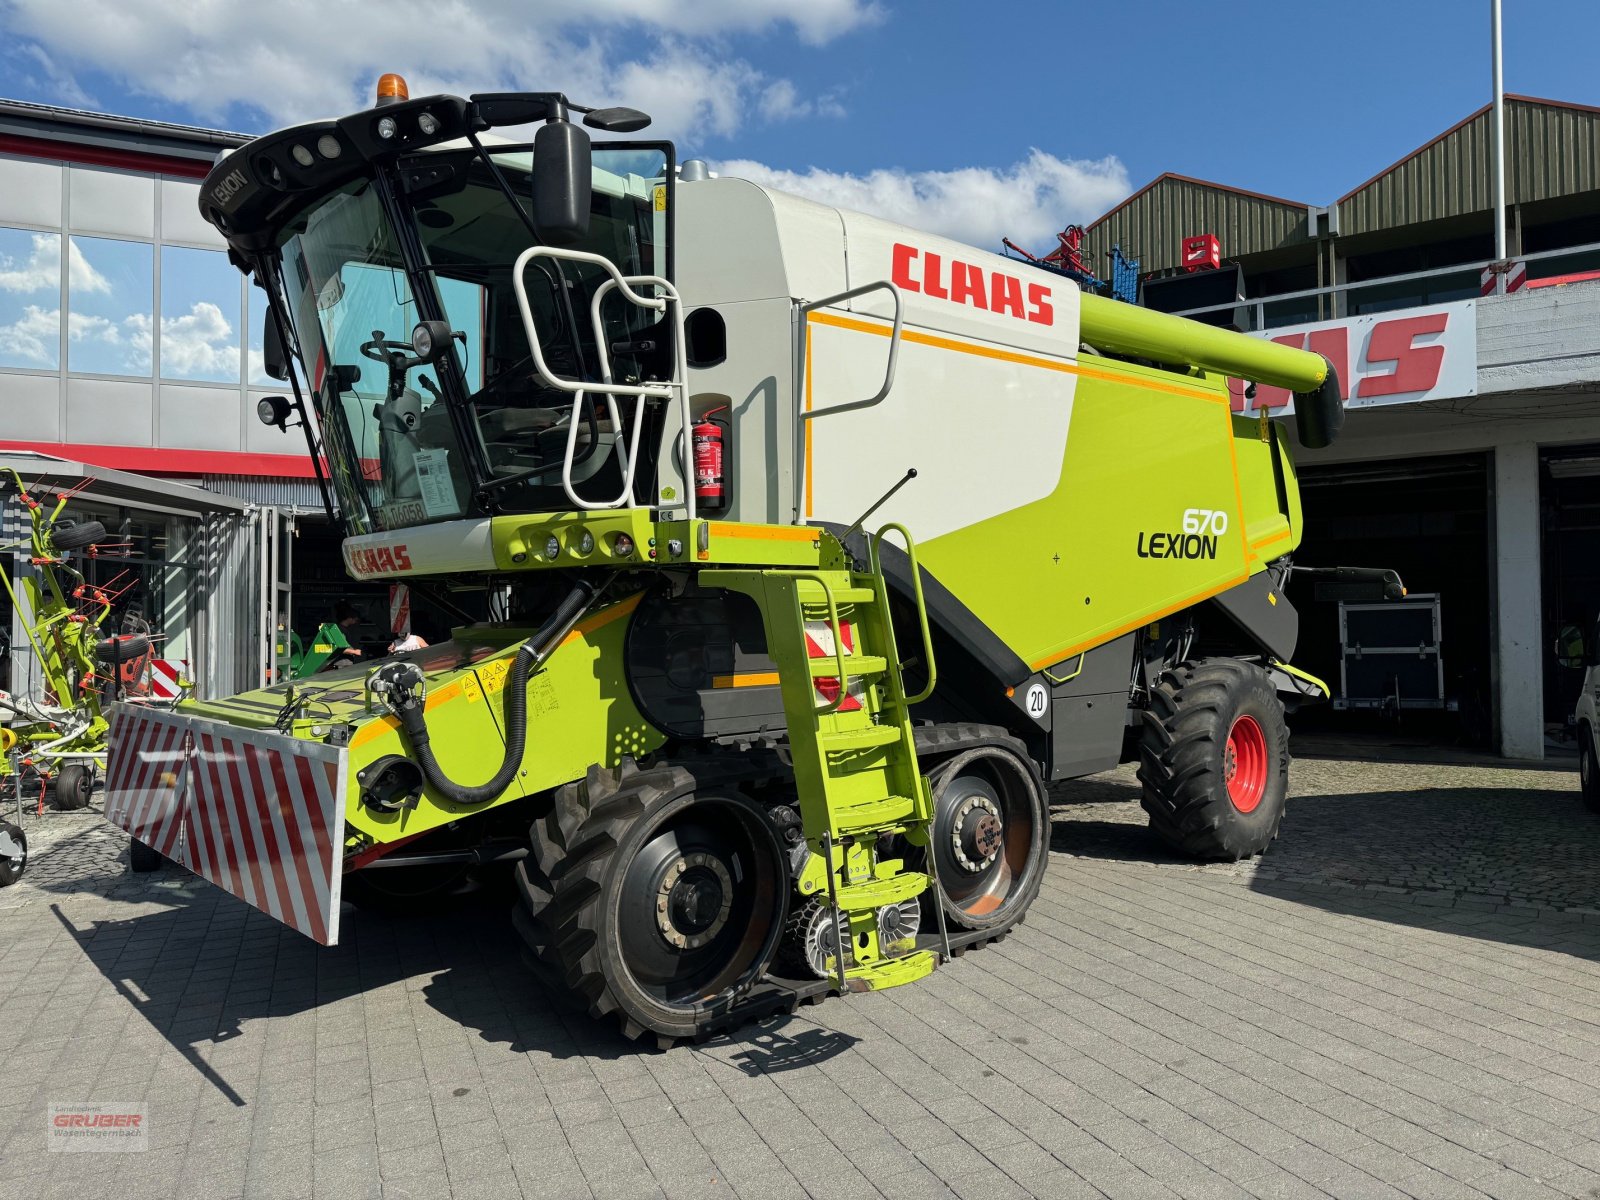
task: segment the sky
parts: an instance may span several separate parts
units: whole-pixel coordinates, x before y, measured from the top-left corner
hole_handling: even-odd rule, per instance
[[[656,116],[655,133],[677,140],[680,157],[707,157],[715,168],[996,249],[1002,235],[1042,252],[1066,223],[1089,221],[1165,170],[1311,203],[1328,204],[1490,99],[1489,0],[998,0],[807,0],[389,0],[381,5],[343,0],[0,0],[0,96],[250,132],[366,107],[379,72],[402,72],[416,97],[428,91],[563,90],[577,103],[634,105]],[[1504,0],[1507,91],[1600,106],[1600,0]]]

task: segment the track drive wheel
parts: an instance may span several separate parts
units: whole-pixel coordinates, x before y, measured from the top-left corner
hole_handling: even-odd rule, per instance
[[[27,862],[27,840],[24,831],[16,824],[0,820],[0,887],[11,886],[23,876]]]
[[[1289,752],[1283,706],[1265,670],[1251,663],[1221,657],[1182,663],[1162,673],[1144,715],[1139,776],[1151,828],[1174,850],[1196,859],[1236,861],[1263,852],[1277,836],[1287,802]]]
[[[84,764],[72,763],[61,767],[55,777],[54,786],[54,805],[58,810],[67,811],[81,810],[89,804],[95,780],[93,767]]]
[[[970,930],[1002,930],[1018,923],[1037,894],[1047,862],[1049,838],[1049,811],[1044,789],[1030,761],[1019,750],[1005,745],[982,745],[963,751],[935,768],[930,775],[934,812],[929,835],[945,905],[945,921],[955,928]],[[936,928],[935,896],[931,888],[923,893],[925,929]],[[906,863],[909,869],[925,869],[926,856],[913,850]]]
[[[638,770],[629,764],[612,773],[593,768],[584,782],[559,789],[552,811],[532,828],[532,854],[517,865],[518,897],[513,919],[537,962],[596,1019],[613,1013],[630,1039],[652,1032],[661,1046],[711,1033],[737,1001],[762,978],[783,933],[790,875],[777,830],[761,807],[731,786],[706,784],[681,765]]]
[[[1579,773],[1582,797],[1587,809],[1600,814],[1600,761],[1596,755],[1594,730],[1587,724],[1582,724],[1579,731],[1580,745]]]

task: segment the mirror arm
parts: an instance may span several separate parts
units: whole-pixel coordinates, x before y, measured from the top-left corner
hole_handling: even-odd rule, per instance
[[[516,193],[510,186],[499,166],[482,145],[476,133],[469,130],[466,134],[467,139],[479,157],[486,165],[499,188],[512,205],[518,216],[536,243],[541,242],[531,214],[525,209]]]
[[[277,328],[281,345],[285,350],[288,367],[288,378],[294,397],[294,404],[300,419],[325,513],[335,528],[340,526],[332,495],[331,487],[322,466],[322,460],[315,433],[309,419],[304,397],[300,385],[300,372],[295,369],[295,363],[305,366],[298,341],[293,338],[291,323],[284,308],[279,276],[272,263],[257,263],[255,274],[268,298],[269,316]]]

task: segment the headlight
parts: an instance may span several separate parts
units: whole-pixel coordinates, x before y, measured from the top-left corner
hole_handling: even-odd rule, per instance
[[[433,348],[433,340],[431,331],[426,323],[419,323],[414,328],[411,338],[412,347],[417,356],[426,359],[431,359]]]
[[[617,534],[613,546],[613,550],[616,557],[623,558],[633,557],[635,547],[633,539],[625,533]]]
[[[308,168],[314,165],[315,159],[310,149],[301,144],[295,144],[291,149],[291,155],[300,166]]]
[[[550,561],[554,561],[559,557],[560,549],[560,543],[559,538],[554,534],[549,535],[545,544],[545,557]]]
[[[392,139],[397,135],[398,129],[397,124],[393,117],[385,116],[378,121],[376,129],[379,137],[386,140]]]
[[[424,112],[418,116],[418,128],[424,136],[431,136],[438,132],[440,125],[439,121],[432,113]]]
[[[593,535],[588,529],[584,529],[579,537],[576,549],[579,556],[587,556],[594,551],[595,541]]]
[[[317,150],[326,159],[337,159],[342,152],[342,145],[337,137],[332,134],[324,134],[318,139]]]

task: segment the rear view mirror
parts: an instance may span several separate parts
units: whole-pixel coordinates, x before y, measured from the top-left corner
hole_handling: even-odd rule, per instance
[[[286,352],[280,334],[278,324],[270,307],[264,317],[263,342],[263,355],[264,371],[270,378],[280,381],[288,381],[290,377],[290,370]]]
[[[591,202],[592,180],[590,140],[583,128],[566,121],[554,121],[541,126],[535,135],[532,174],[534,223],[541,239],[554,246],[570,245],[583,239],[588,233]]]

